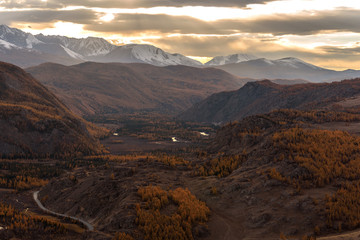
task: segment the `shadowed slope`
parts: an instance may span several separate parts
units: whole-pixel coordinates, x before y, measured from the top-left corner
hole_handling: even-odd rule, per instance
[[[0,150],[3,156],[25,156],[29,157],[44,156],[56,156],[72,154],[79,152],[87,154],[98,151],[99,147],[95,140],[88,133],[85,122],[71,113],[58,99],[36,80],[23,70],[13,65],[0,62],[0,129],[1,133],[0,140]]]
[[[137,111],[147,111],[173,114],[182,111],[213,93],[228,90],[233,90],[243,85],[245,80],[233,76],[221,70],[211,68],[205,69],[183,66],[178,66],[158,67],[145,64],[97,63],[89,62],[68,67],[50,63],[27,69],[28,71],[56,94],[72,111],[80,115],[86,115],[106,113],[123,113]]]
[[[255,114],[266,113],[272,110],[281,108],[298,109],[316,109],[325,107],[335,103],[339,103],[341,100],[353,97],[360,94],[360,78],[353,80],[347,80],[340,82],[317,84],[301,84],[288,86],[275,84],[267,80],[259,82],[254,82],[248,83],[243,87],[236,91],[226,92],[215,94],[195,105],[184,113],[179,116],[183,119],[206,122],[222,122],[234,120],[238,120],[244,117]]]

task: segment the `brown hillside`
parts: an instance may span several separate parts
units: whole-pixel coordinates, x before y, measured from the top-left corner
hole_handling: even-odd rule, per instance
[[[309,112],[286,110],[273,112],[269,114],[246,117],[242,121],[228,124],[220,129],[208,148],[207,154],[200,155],[194,175],[203,177],[203,181],[193,181],[190,189],[201,197],[207,197],[207,203],[213,211],[217,210],[229,219],[236,219],[233,223],[231,230],[242,229],[242,239],[279,239],[281,235],[286,235],[290,239],[311,239],[307,236],[316,236],[358,228],[360,224],[360,216],[357,210],[360,206],[358,195],[360,174],[359,173],[359,148],[360,138],[345,131],[333,130],[359,123],[359,115],[320,111]],[[334,124],[332,130],[326,130],[318,129],[318,123],[329,123]],[[208,197],[210,192],[214,197]]]
[[[51,90],[75,113],[81,115],[88,115],[106,113],[120,113],[138,111],[152,111],[164,113],[177,113],[186,109],[195,103],[216,92],[228,90],[233,90],[243,85],[245,80],[231,75],[221,70],[211,68],[201,69],[192,67],[180,66],[157,67],[145,64],[97,63],[89,62],[68,67],[62,65],[47,63],[26,70],[38,79]]]
[[[71,113],[58,99],[36,80],[23,70],[13,65],[0,62],[0,130],[2,133],[0,137],[0,151],[3,156],[23,156],[27,157],[44,156],[53,156],[69,154],[73,154],[80,152],[87,154],[98,151],[99,147],[95,140],[88,133],[85,122]]]
[[[360,116],[355,114],[321,111],[303,111],[281,110],[267,114],[248,117],[239,122],[226,125],[219,130],[214,139],[209,138],[205,148],[191,149],[185,155],[183,147],[180,156],[162,154],[135,154],[124,156],[111,155],[89,157],[99,163],[103,162],[103,166],[80,167],[51,181],[41,190],[40,195],[46,207],[55,211],[83,218],[92,223],[98,231],[114,235],[121,232],[131,235],[135,239],[154,239],[165,234],[182,233],[180,226],[185,227],[193,237],[178,239],[263,239],[276,240],[285,235],[292,239],[311,239],[311,237],[353,229],[360,226],[358,211],[350,211],[359,208],[359,150],[360,138],[341,131],[317,129],[319,124],[333,124],[333,130],[359,124]],[[187,208],[182,207],[188,214],[181,213],[179,204],[168,194],[180,187],[189,190],[198,199],[205,202],[211,213],[207,216],[207,208],[195,201],[185,201],[193,204]],[[172,224],[178,222],[170,219],[177,213],[191,221],[190,216],[196,212],[203,216],[197,219],[209,220],[200,224],[196,220],[192,226],[184,222],[180,225]],[[169,229],[168,223],[175,227]],[[169,235],[161,239],[170,239]]]
[[[236,91],[218,93],[211,96],[199,103],[179,116],[183,119],[204,122],[224,122],[234,120],[238,120],[250,115],[268,112],[277,109],[293,109],[308,110],[326,108],[330,107],[346,99],[355,97],[360,94],[360,79],[346,80],[339,82],[315,84],[314,83],[290,85],[290,86],[276,84],[266,80],[259,82],[249,82],[243,87]]]

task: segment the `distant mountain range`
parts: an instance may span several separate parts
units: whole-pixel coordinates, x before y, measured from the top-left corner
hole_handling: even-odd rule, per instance
[[[353,107],[360,107],[360,79],[329,83],[312,83],[292,85],[279,85],[267,80],[255,82],[249,82],[239,89],[235,91],[216,93],[195,105],[180,115],[179,118],[186,120],[201,122],[207,122],[224,123],[230,121],[239,120],[247,116],[265,113],[277,109],[290,109],[309,110],[338,107],[341,106],[341,102],[346,99],[350,99]]]
[[[305,62],[299,59],[289,57],[276,60],[272,60],[261,58],[248,54],[234,54],[227,56],[218,56],[204,64],[180,54],[173,54],[166,52],[161,49],[151,45],[139,44],[131,44],[120,46],[114,45],[101,38],[90,37],[82,39],[78,39],[61,36],[46,36],[42,34],[34,35],[27,33],[15,28],[11,28],[5,25],[0,25],[0,61],[12,63],[22,67],[36,66],[42,63],[49,62],[58,63],[64,65],[73,65],[88,61],[107,63],[111,62],[128,63],[144,63],[158,66],[181,65],[197,67],[216,67],[238,76],[245,78],[260,79],[280,79],[303,80],[314,82],[329,82],[360,77],[360,71],[355,70],[337,71],[322,68]]]
[[[216,67],[238,76],[257,79],[303,79],[312,82],[329,82],[360,77],[360,71],[352,70],[340,71],[336,71],[323,68],[307,63],[299,59],[289,57],[276,60],[271,60],[263,58],[235,63],[218,66]]]
[[[116,113],[127,113],[143,111],[176,114],[183,111],[212,94],[216,92],[234,90],[242,86],[252,79],[245,79],[239,78],[219,69],[211,68],[198,68],[186,66],[173,66],[161,67],[138,63],[127,64],[121,63],[101,63],[87,62],[76,65],[67,66],[51,63],[47,63],[25,69],[43,84],[56,94],[73,112],[79,115],[86,115]]]
[[[157,66],[179,65],[196,66],[203,65],[197,61],[179,54],[171,54],[151,45],[132,44],[121,46],[112,45],[104,39],[91,37],[80,39],[70,38],[62,36],[46,36],[41,34],[35,35],[27,33],[15,28],[11,28],[5,25],[0,25],[0,60],[12,63],[24,67],[32,66],[47,62],[52,62],[62,64],[71,65],[87,61],[102,62],[140,63],[145,63]]]

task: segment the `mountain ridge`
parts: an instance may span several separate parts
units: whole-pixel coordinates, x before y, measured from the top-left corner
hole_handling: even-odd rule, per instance
[[[47,36],[42,34],[32,35],[31,33],[27,33],[15,28],[11,28],[5,25],[0,25],[0,53],[5,52],[4,56],[0,56],[0,60],[9,62],[22,67],[28,67],[47,62],[51,62],[68,65],[76,64],[87,61],[106,62],[139,63],[146,63],[158,66],[179,65],[198,66],[202,66],[202,63],[177,53],[173,54],[166,52],[161,49],[151,45],[143,44],[131,44],[120,46],[114,45],[102,38],[91,37],[85,38],[72,38],[56,35],[51,35]],[[26,52],[28,62],[21,58],[21,53],[10,51],[16,46],[22,53]]]
[[[178,116],[182,119],[203,122],[225,122],[239,120],[250,115],[266,113],[276,109],[291,109],[308,110],[326,108],[338,103],[343,100],[360,95],[360,79],[346,80],[340,82],[326,83],[313,83],[289,85],[280,85],[267,80],[256,82],[248,82],[240,89],[233,91],[216,93],[191,107],[183,113]]]
[[[239,53],[237,54],[233,54],[225,56],[217,56],[213,58],[209,61],[204,64],[206,66],[217,66],[229,64],[233,63],[237,63],[252,60],[257,59],[259,58],[255,56],[250,54]]]
[[[53,62],[68,66],[77,64],[88,61],[107,63],[111,62],[130,63],[145,63],[157,66],[182,65],[196,67],[200,68],[205,67],[215,67],[224,70],[233,75],[245,78],[249,78],[261,80],[266,79],[301,79],[312,82],[329,82],[352,78],[360,77],[360,70],[352,70],[338,71],[322,68],[293,57],[289,57],[273,60],[258,57],[250,54],[242,53],[234,54],[226,56],[217,56],[205,64],[193,59],[177,53],[169,53],[155,46],[144,44],[129,44],[120,46],[114,45],[102,38],[91,37],[78,39],[55,35],[46,36],[42,34],[33,35],[15,28],[11,28],[5,25],[0,25],[0,60],[14,64],[23,67],[35,66],[47,62]]]
[[[322,68],[293,57],[288,57],[275,60],[270,60],[265,58],[261,58],[238,63],[234,63],[218,66],[215,67],[224,70],[234,75],[244,77],[256,79],[303,79],[312,82],[325,82],[340,81],[346,79],[360,77],[360,71],[351,69],[343,71],[338,71]]]
[[[68,66],[50,63],[46,63],[35,67],[25,69],[51,90],[74,112],[79,115],[88,115],[108,113],[123,113],[137,111],[145,111],[175,114],[186,109],[193,104],[218,91],[231,90],[236,89],[244,84],[246,80],[234,76],[224,71],[213,68],[198,68],[186,66],[170,66],[160,67],[142,63],[104,63],[87,62],[76,65]]]

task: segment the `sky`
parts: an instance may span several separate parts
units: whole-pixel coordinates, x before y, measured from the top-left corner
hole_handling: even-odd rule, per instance
[[[360,69],[360,0],[354,0],[71,0],[0,0],[0,24],[5,24],[35,34],[42,33],[48,35],[62,35],[79,38],[91,36],[104,38],[117,45],[132,43],[151,44],[171,53],[179,53],[202,61],[206,61],[213,57],[238,53],[252,54],[260,58],[278,59],[285,57],[296,57],[308,62],[319,66],[336,70],[353,69]]]

